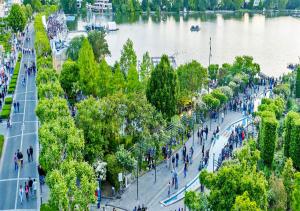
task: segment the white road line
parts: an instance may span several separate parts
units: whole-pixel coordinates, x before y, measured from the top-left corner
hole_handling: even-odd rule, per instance
[[[1,179],[0,182],[14,181],[19,180],[17,179],[22,180],[28,180],[29,178],[10,178],[8,179]],[[32,179],[38,179],[36,178],[30,178]]]
[[[16,190],[15,205],[14,209],[17,209],[18,194],[19,186],[20,171],[20,167],[18,170],[17,185]],[[27,97],[27,90],[28,78],[26,72],[24,71],[24,76],[26,81],[25,84],[25,100]],[[22,126],[21,140],[20,147],[20,151],[22,152],[23,143],[23,139],[24,129]],[[23,113],[25,114],[26,108],[26,101],[24,104],[24,109]],[[23,125],[25,120],[25,115],[23,115]],[[27,57],[27,66],[29,66],[29,61]],[[20,79],[20,72],[19,74],[18,79]],[[22,59],[23,61],[23,57],[22,55]],[[22,68],[24,69],[24,67]],[[22,62],[21,63],[22,65]]]
[[[31,121],[25,121],[25,123],[34,123],[39,122],[37,120],[33,121],[35,120]],[[24,123],[22,121],[19,121],[15,122],[10,122],[13,124],[17,124]],[[5,123],[0,123],[3,124],[7,124]]]
[[[18,100],[18,102],[35,102],[37,100]]]
[[[36,209],[9,209],[5,210],[0,210],[3,211],[13,211],[11,210],[18,211],[36,211]]]
[[[19,137],[23,135],[24,136],[28,135],[32,135],[36,134],[36,132],[32,132],[30,133],[25,133],[21,134],[8,137],[7,138],[7,139],[12,138],[14,138]]]
[[[34,91],[21,92],[17,93],[16,91],[15,96],[17,94],[21,94],[32,93],[35,91],[33,90]]]

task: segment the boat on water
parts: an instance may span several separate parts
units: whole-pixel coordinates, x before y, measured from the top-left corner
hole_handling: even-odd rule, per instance
[[[120,29],[116,27],[118,26],[117,25],[116,22],[108,22],[106,26],[106,30],[109,31],[116,31]]]
[[[199,25],[192,25],[190,29],[191,32],[196,32],[200,31],[200,29]]]
[[[95,25],[97,24],[89,24],[85,26],[85,28],[87,32],[95,30],[96,31],[107,31],[105,32],[116,31],[120,29],[118,27],[117,29],[117,24],[114,22],[109,22],[105,24]]]

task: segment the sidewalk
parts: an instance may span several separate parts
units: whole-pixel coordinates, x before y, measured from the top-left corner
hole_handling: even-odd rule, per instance
[[[139,178],[139,200],[137,200],[137,185],[136,181],[130,185],[122,195],[122,199],[111,201],[108,203],[110,204],[131,210],[136,206],[144,204],[150,210],[163,210],[161,206],[159,202],[164,199],[168,196],[167,191],[168,187],[167,186],[172,177],[170,168],[166,167],[166,163],[161,163],[157,168],[157,180],[154,184],[154,170],[150,171]],[[178,188],[176,191],[173,187],[171,190],[171,195],[177,191],[182,188],[189,182],[199,173],[198,168],[200,162],[202,158],[202,145],[198,144],[197,130],[195,128],[194,141],[194,147],[193,163],[189,166],[188,171],[186,178],[184,178],[183,171],[184,166],[182,159],[182,147],[179,151],[180,156],[178,170],[177,169],[178,177]],[[224,122],[219,124],[220,126],[220,131],[222,131],[229,125],[233,122],[238,120],[242,118],[243,116],[241,112],[235,112],[229,111],[225,117]],[[208,138],[205,142],[205,151],[210,149],[212,133],[216,129],[218,125],[218,121],[216,122],[212,119],[211,129],[209,132]],[[193,136],[186,142],[187,152],[188,152],[193,143]],[[210,123],[209,121],[204,124],[207,124],[209,129]],[[170,207],[163,209],[166,210],[170,210]]]

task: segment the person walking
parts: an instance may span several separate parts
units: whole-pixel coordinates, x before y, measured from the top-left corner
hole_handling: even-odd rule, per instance
[[[30,144],[29,151],[31,160],[33,163],[33,148]]]
[[[175,155],[176,163],[176,169],[178,166],[179,158],[179,154],[180,153],[176,152],[176,157]]]
[[[224,120],[225,115],[223,111],[221,114],[221,121],[223,124]]]
[[[171,190],[171,182],[169,180],[168,187],[168,196],[170,196]]]
[[[173,154],[172,159],[172,167],[174,171],[175,168],[175,156]]]
[[[19,106],[20,108],[19,102],[16,103],[17,109],[18,113],[19,111]]]
[[[24,192],[22,186],[23,185],[20,185],[19,190],[19,195],[21,206],[23,203],[23,198]]]
[[[205,129],[206,137],[206,141],[208,137],[208,126],[206,125]]]
[[[14,109],[14,113],[17,111],[16,106],[16,102],[14,102],[13,105]]]
[[[31,159],[30,158],[30,151],[28,147],[27,151],[28,161],[29,163]]]
[[[27,182],[25,182],[25,193],[26,199],[28,202],[29,198],[29,187]]]
[[[184,165],[184,178],[186,178],[187,174],[187,162],[185,162]]]
[[[33,195],[33,179],[32,181],[31,177],[29,177],[28,183],[30,194],[31,195]]]
[[[37,189],[37,182],[34,178],[32,186],[33,188],[33,193],[34,199],[36,197]]]
[[[14,156],[14,163],[15,171],[18,171],[18,162],[17,153],[15,153]]]

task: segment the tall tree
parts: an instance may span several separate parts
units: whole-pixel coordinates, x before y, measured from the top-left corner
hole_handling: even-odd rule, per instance
[[[75,103],[77,93],[79,92],[79,74],[80,70],[79,67],[76,62],[69,60],[67,60],[63,65],[61,73],[59,79],[60,79],[60,83],[62,87],[66,93],[69,99],[72,104]]]
[[[13,32],[20,32],[24,30],[26,23],[26,16],[23,10],[19,4],[13,4],[11,8],[10,12],[8,16],[8,22],[10,27],[12,28]]]
[[[99,31],[92,31],[88,33],[88,39],[93,49],[94,54],[96,59],[98,62],[105,58],[106,56],[110,56],[111,54],[109,50],[107,42],[105,38],[105,32]]]
[[[69,59],[70,57],[73,61],[77,61],[78,60],[78,56],[80,49],[81,49],[84,38],[83,36],[79,36],[81,37],[76,37],[71,40],[69,44],[69,46],[67,50],[67,55]]]
[[[129,68],[127,79],[127,91],[128,93],[135,92],[140,92],[142,91],[142,87],[140,82],[139,80],[138,73],[135,66],[134,65],[130,65],[132,66]]]
[[[147,88],[146,94],[147,98],[151,104],[155,106],[159,111],[161,111],[164,116],[169,119],[176,113],[176,108],[178,89],[177,76],[169,62],[168,56],[163,55],[159,63],[154,69],[151,74],[151,76]]]
[[[120,92],[124,92],[126,87],[126,83],[124,78],[124,74],[121,71],[120,67],[118,63],[117,62],[114,68],[113,80],[112,84],[113,82],[113,92],[115,93]]]
[[[295,95],[296,93],[296,98],[300,98],[300,67],[298,67],[296,71],[296,92]]]
[[[294,190],[293,188],[292,197],[292,209],[295,210],[300,210],[300,174],[298,171],[295,175]]]
[[[104,97],[110,94],[112,94],[113,88],[112,77],[112,71],[108,64],[106,62],[104,58],[100,61],[99,68],[99,97]]]
[[[129,38],[124,45],[121,54],[120,63],[120,67],[125,76],[127,76],[129,68],[133,65],[136,67],[137,65],[137,57],[133,47],[133,43]]]
[[[293,161],[291,159],[287,159],[285,163],[285,165],[282,173],[283,177],[283,181],[287,195],[287,207],[286,205],[287,210],[290,210],[291,200],[291,194],[293,189],[293,185],[294,175],[295,171],[293,167]]]
[[[151,72],[153,69],[153,65],[150,57],[149,52],[146,52],[143,56],[142,62],[140,66],[140,77],[139,77],[141,82],[145,85],[146,85],[149,78],[150,78]]]
[[[80,71],[80,80],[81,88],[85,95],[91,95],[96,96],[99,92],[98,86],[99,78],[99,71],[97,70],[97,66],[94,59],[94,56],[92,48],[87,39],[86,37],[83,41],[82,46],[79,52],[78,64]]]
[[[256,202],[250,200],[248,192],[246,191],[241,195],[236,197],[235,202],[235,204],[233,206],[232,211],[258,211],[260,210],[257,206]]]

